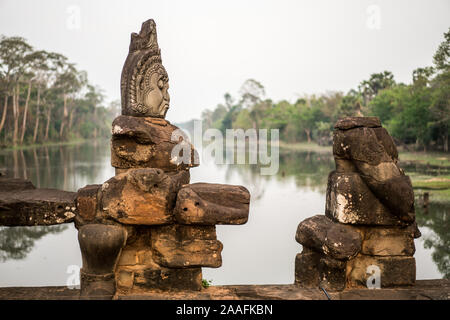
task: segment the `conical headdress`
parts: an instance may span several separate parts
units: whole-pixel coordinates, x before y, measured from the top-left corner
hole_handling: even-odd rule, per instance
[[[157,40],[156,25],[154,20],[150,19],[143,23],[139,34],[135,33],[131,33],[131,40],[129,48],[129,52],[122,71],[121,82],[122,115],[147,116],[164,118],[167,109],[163,110],[158,109],[159,106],[152,106],[145,100],[145,96],[151,88],[150,84],[151,76],[157,72],[165,83],[169,80],[166,70],[162,64],[161,55]]]

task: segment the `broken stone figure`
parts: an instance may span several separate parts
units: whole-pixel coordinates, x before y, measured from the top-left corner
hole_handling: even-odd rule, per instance
[[[303,247],[303,251],[296,256],[295,265],[295,283],[303,287],[337,290],[354,287],[375,288],[414,285],[416,274],[414,254],[415,250],[414,239],[420,237],[420,233],[415,222],[414,195],[410,179],[399,166],[397,149],[392,139],[376,117],[347,117],[336,122],[333,139],[333,153],[337,169],[329,174],[326,198],[325,215],[317,215],[307,219],[299,224],[295,238]]]

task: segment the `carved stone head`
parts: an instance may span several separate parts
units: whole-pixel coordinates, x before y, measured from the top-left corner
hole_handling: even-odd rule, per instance
[[[169,107],[170,97],[168,93],[169,84],[167,72],[162,64],[160,50],[157,42],[156,25],[154,20],[150,19],[143,23],[139,34],[131,33],[131,41],[128,55],[123,68],[121,78],[121,90],[122,114],[132,116],[164,118]]]

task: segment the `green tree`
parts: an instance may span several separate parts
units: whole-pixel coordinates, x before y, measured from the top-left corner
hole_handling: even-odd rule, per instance
[[[323,114],[318,105],[313,106],[305,105],[300,105],[299,121],[299,125],[305,133],[308,143],[312,143],[312,132],[316,127],[316,123],[323,119]]]
[[[16,145],[18,141],[20,110],[20,105],[21,86],[27,74],[29,63],[29,56],[32,51],[32,47],[22,37],[8,37],[2,36],[0,40],[0,73],[2,77],[2,89],[4,96],[4,105],[2,119],[0,122],[0,134],[5,124],[9,97],[12,97],[13,115],[13,144]],[[27,101],[28,103],[30,89],[32,89],[29,86]]]
[[[363,104],[366,105],[378,94],[378,92],[384,89],[392,87],[395,83],[393,74],[389,71],[385,71],[380,73],[375,73],[370,76],[369,80],[365,80],[360,83],[359,88],[363,98]]]
[[[355,115],[357,103],[362,103],[362,98],[361,94],[357,91],[353,89],[351,89],[347,94],[343,96],[337,108],[336,108],[332,118],[333,118],[333,122],[340,118],[349,116],[353,116]]]
[[[433,58],[433,59],[437,73],[435,77],[431,82],[431,87],[433,88],[431,108],[430,109],[433,116],[431,127],[433,127],[438,136],[442,140],[443,150],[447,153],[449,150],[450,120],[450,28],[444,35],[444,40],[438,48]]]
[[[63,140],[80,137],[86,137],[86,127],[92,128],[89,138],[109,135],[109,128],[113,113],[108,109],[101,106],[104,97],[100,89],[89,84],[86,72],[77,70],[74,64],[69,62],[67,58],[63,55],[42,50],[34,51],[24,38],[16,37],[10,37],[0,36],[0,99],[3,107],[0,111],[0,137],[5,145],[23,144],[31,142],[54,140]],[[39,124],[46,118],[45,127]],[[81,123],[85,124],[83,133],[81,129]]]
[[[448,72],[450,69],[450,27],[449,29],[444,35],[444,40],[439,46],[436,52],[433,57],[433,61],[435,65],[437,70],[441,72]]]

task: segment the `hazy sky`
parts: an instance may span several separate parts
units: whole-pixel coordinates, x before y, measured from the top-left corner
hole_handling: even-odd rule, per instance
[[[131,32],[138,32],[143,21],[153,18],[156,22],[163,63],[169,73],[170,83],[171,107],[167,115],[168,120],[178,122],[200,117],[202,110],[214,107],[222,101],[225,91],[236,95],[242,83],[249,78],[258,79],[266,88],[267,96],[275,100],[287,99],[293,102],[300,95],[336,90],[345,91],[356,87],[361,80],[368,78],[371,73],[389,70],[393,72],[397,81],[410,82],[412,71],[417,67],[431,65],[432,57],[450,24],[450,0],[394,1],[366,0],[338,1],[334,0],[294,1],[281,0],[265,1],[228,0],[224,1],[165,1],[59,0],[0,0],[0,34],[25,37],[36,48],[63,53],[82,70],[86,70],[92,83],[103,88],[109,101],[120,97],[120,73],[127,54]]]

